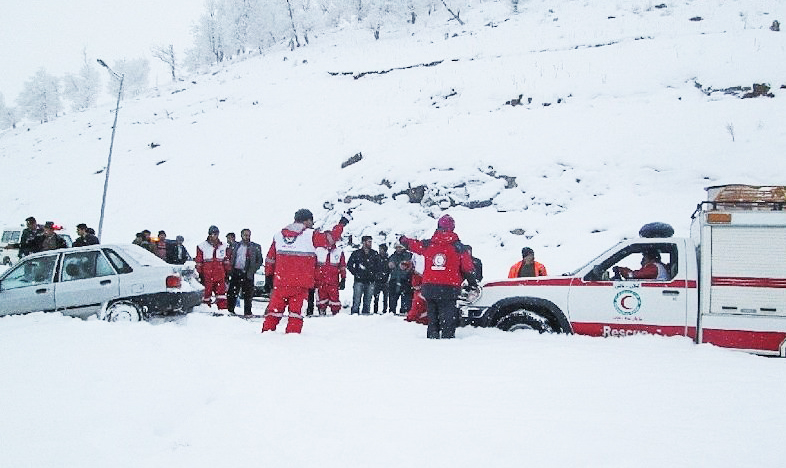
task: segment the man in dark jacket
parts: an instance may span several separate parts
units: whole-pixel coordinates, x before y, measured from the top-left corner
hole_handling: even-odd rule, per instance
[[[427,302],[429,323],[427,330],[427,338],[454,338],[459,319],[459,315],[456,302],[461,290],[462,282],[466,279],[471,287],[477,287],[471,255],[454,232],[455,223],[452,217],[445,215],[439,219],[437,229],[430,240],[419,241],[402,236],[399,241],[413,252],[425,256],[425,266],[422,281],[422,294]]]
[[[38,238],[38,247],[36,252],[67,248],[67,243],[62,237],[55,233],[54,224],[52,221],[47,221],[44,226],[43,235]]]
[[[99,244],[98,238],[94,235],[89,233],[88,227],[85,223],[81,223],[76,226],[78,237],[73,243],[73,247],[79,247]]]
[[[387,245],[381,243],[379,247],[380,267],[377,273],[374,288],[374,301],[373,310],[375,314],[379,313],[383,314],[387,313],[389,300],[388,297],[389,293],[388,289],[388,285],[390,270],[388,263]],[[382,296],[382,308],[381,313],[379,310],[379,299],[380,293]]]
[[[390,269],[389,290],[389,309],[392,313],[396,314],[399,298],[401,299],[401,306],[399,314],[404,316],[408,312],[411,306],[413,295],[411,277],[411,267],[412,253],[407,251],[401,243],[397,242],[394,245],[394,253],[388,258],[388,264]]]
[[[40,239],[43,235],[43,229],[37,223],[36,219],[31,216],[26,219],[26,227],[22,232],[20,239],[19,250],[19,258],[29,255],[38,251]]]
[[[233,314],[238,296],[238,292],[242,291],[242,297],[244,300],[244,315],[252,315],[252,306],[254,286],[254,276],[257,270],[264,265],[264,256],[261,251],[261,246],[255,242],[251,242],[251,232],[248,228],[241,231],[241,242],[235,242],[230,254],[230,259],[232,267],[232,272],[227,297],[228,301],[227,308],[229,312]]]
[[[347,268],[354,277],[353,294],[353,301],[350,314],[359,314],[362,301],[362,313],[367,316],[370,312],[370,306],[373,298],[375,281],[380,270],[380,258],[378,253],[371,248],[372,242],[372,236],[362,236],[362,246],[351,254],[347,264]]]
[[[179,264],[181,265],[192,258],[183,244],[184,239],[183,236],[178,235],[173,243],[167,245],[167,252],[165,262],[172,264]]]

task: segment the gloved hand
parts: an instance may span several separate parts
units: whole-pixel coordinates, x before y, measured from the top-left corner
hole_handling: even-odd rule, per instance
[[[351,213],[352,209],[348,210],[344,213],[343,214],[339,222],[342,226],[346,226],[353,218],[352,219]]]
[[[346,280],[345,278],[341,278],[339,284],[339,290],[344,290],[346,285]]]
[[[273,275],[266,275],[265,278],[265,282],[263,287],[263,291],[267,294],[268,294],[272,291],[273,283]]]

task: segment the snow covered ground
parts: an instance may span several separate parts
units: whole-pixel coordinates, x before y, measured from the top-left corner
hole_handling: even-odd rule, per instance
[[[555,275],[573,269],[649,221],[669,222],[681,236],[688,234],[690,215],[709,185],[725,183],[784,184],[786,42],[770,23],[786,18],[786,4],[779,1],[688,0],[660,5],[644,0],[583,2],[532,0],[507,22],[502,1],[461,12],[467,26],[430,18],[431,28],[383,32],[380,41],[370,41],[370,32],[347,30],[321,35],[299,50],[276,49],[122,104],[114,149],[103,242],[129,242],[143,228],[184,235],[191,252],[213,223],[225,233],[249,227],[263,248],[299,207],[310,207],[327,227],[349,206],[356,210],[346,236],[374,235],[374,244],[393,241],[397,234],[429,236],[443,211],[457,218],[457,232],[483,261],[486,279],[503,276],[527,244]],[[648,336],[611,339],[460,329],[454,341],[426,341],[424,328],[392,316],[309,318],[302,335],[258,334],[261,324],[200,311],[171,323],[112,324],[39,314],[0,318],[0,466],[73,467],[346,466],[783,466],[786,362],[695,344],[685,339]],[[111,104],[41,125],[26,125],[0,134],[0,223],[18,224],[31,215],[72,226],[81,221],[97,227],[113,114]],[[743,99],[717,90],[769,82],[774,98]],[[402,190],[423,184],[435,205],[409,203]],[[364,159],[343,169],[340,164],[360,151]],[[521,94],[524,106],[505,105]],[[380,203],[354,198],[379,196]]]

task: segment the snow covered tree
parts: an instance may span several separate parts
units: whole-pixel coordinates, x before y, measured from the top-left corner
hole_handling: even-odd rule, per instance
[[[78,75],[68,74],[63,78],[63,93],[66,98],[71,101],[71,108],[75,111],[86,109],[95,105],[100,87],[100,81],[99,72],[88,58],[86,51],[83,51],[84,63]]]
[[[115,62],[112,68],[117,74],[124,75],[123,88],[124,95],[132,97],[139,95],[148,89],[149,83],[150,66],[149,65],[149,60],[142,58],[128,60],[124,59]],[[119,80],[113,78],[109,83],[108,92],[113,95],[118,95]]]
[[[207,65],[214,63],[220,63],[224,60],[225,54],[225,45],[227,41],[221,19],[223,12],[223,1],[219,0],[205,0],[205,11],[200,18],[192,31],[194,38],[194,47],[187,51],[186,63],[190,70],[198,70]]]
[[[25,83],[24,88],[17,99],[17,104],[26,117],[43,123],[54,119],[63,108],[59,87],[59,79],[47,73],[45,69],[41,68]]]
[[[375,39],[379,40],[381,28],[386,25],[391,26],[404,23],[408,18],[408,10],[406,2],[402,2],[399,0],[375,0],[375,2],[369,2],[367,9],[367,15],[363,21],[367,28],[371,30]]]
[[[169,68],[171,72],[172,80],[174,83],[177,80],[176,73],[177,64],[174,51],[174,48],[172,44],[167,45],[160,45],[153,48],[152,51],[153,56],[164,62]]]
[[[11,107],[7,107],[5,103],[3,94],[0,92],[0,131],[9,128],[15,128],[16,124],[18,121],[17,110]]]

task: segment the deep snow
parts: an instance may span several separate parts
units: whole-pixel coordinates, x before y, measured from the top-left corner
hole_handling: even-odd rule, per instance
[[[184,235],[191,253],[211,223],[226,231],[250,227],[263,248],[299,207],[310,207],[328,227],[347,206],[356,209],[346,234],[390,242],[397,234],[430,235],[437,215],[447,211],[457,219],[457,231],[483,261],[486,278],[502,277],[528,244],[553,275],[573,269],[649,221],[670,222],[683,237],[705,186],[723,183],[783,184],[786,106],[782,105],[786,50],[782,34],[768,30],[772,20],[786,18],[786,5],[776,1],[685,0],[656,9],[652,1],[623,2],[530,1],[516,17],[504,22],[502,2],[464,11],[465,28],[434,17],[431,30],[388,31],[375,43],[367,30],[323,34],[295,53],[280,48],[123,104],[118,119],[103,242],[127,242],[142,228]],[[259,334],[260,323],[213,316],[204,307],[181,321],[158,324],[113,324],[38,314],[0,319],[0,466],[523,466],[781,466],[784,455],[786,363],[671,338],[648,336],[608,339],[460,329],[454,341],[427,341],[424,327],[390,316],[314,318],[306,321],[303,335]],[[112,117],[109,106],[0,133],[0,162],[7,177],[0,189],[0,221],[15,225],[31,214],[72,226],[81,221],[97,227]],[[435,201],[492,201],[485,209],[422,207],[395,193],[425,183]],[[770,82],[774,98],[743,99],[714,90]],[[375,71],[439,62],[360,78],[332,73]],[[342,200],[361,195],[383,195],[384,203]],[[339,164],[360,151],[364,160],[341,170]],[[521,94],[533,103],[514,107],[503,104]],[[508,188],[498,175],[516,177],[516,187]]]

